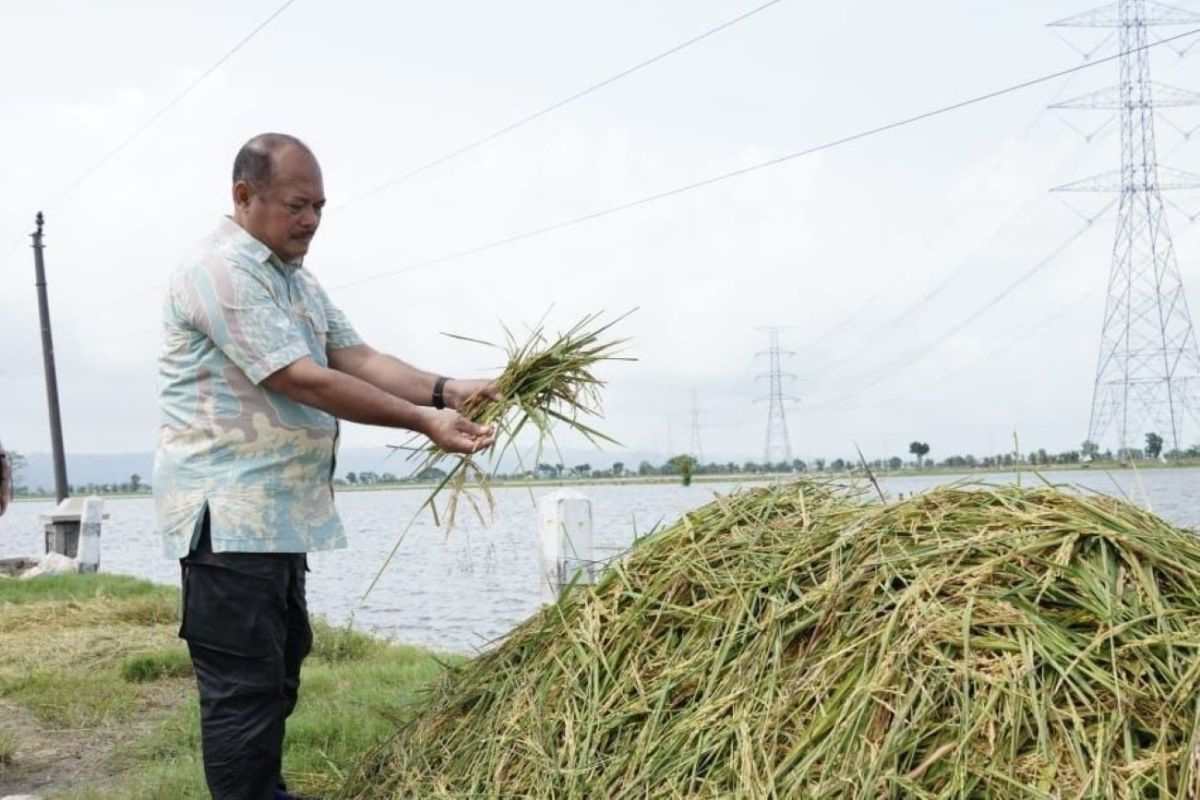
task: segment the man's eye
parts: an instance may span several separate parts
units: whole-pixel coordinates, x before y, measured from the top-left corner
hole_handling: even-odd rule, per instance
[[[299,213],[304,210],[305,205],[295,204],[287,204],[287,208],[294,213]]]

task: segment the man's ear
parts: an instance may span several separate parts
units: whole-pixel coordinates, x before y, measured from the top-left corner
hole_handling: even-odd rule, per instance
[[[233,196],[233,200],[236,207],[244,208],[249,206],[251,196],[253,192],[249,184],[245,181],[239,181],[234,184],[232,192]]]

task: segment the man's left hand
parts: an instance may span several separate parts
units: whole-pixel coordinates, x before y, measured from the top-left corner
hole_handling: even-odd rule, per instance
[[[460,409],[467,399],[476,394],[481,394],[492,400],[500,400],[501,396],[493,381],[481,379],[472,380],[460,379],[452,379],[447,381],[443,389],[446,406],[456,410]]]

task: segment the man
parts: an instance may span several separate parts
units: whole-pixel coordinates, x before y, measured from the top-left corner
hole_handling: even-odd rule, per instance
[[[164,306],[164,347],[160,361],[159,402],[162,417],[154,476],[155,500],[166,556],[181,559],[183,594],[181,637],[187,641],[199,688],[205,777],[214,800],[263,800],[289,797],[280,770],[285,721],[296,704],[301,664],[313,641],[305,603],[306,552],[344,547],[346,540],[334,506],[332,484],[340,419],[418,431],[449,452],[472,453],[493,443],[492,430],[471,423],[454,410],[474,392],[496,393],[488,381],[449,381],[368,347],[301,262],[318,227],[325,202],[320,166],[307,146],[290,135],[264,134],[251,139],[236,156],[233,173],[234,212],[172,276]]]
[[[11,459],[4,449],[2,444],[0,444],[0,517],[6,512],[7,508],[11,501],[12,493],[12,483],[13,479]]]

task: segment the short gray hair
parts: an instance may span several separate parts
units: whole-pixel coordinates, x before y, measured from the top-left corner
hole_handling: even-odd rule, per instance
[[[296,137],[287,134],[267,132],[257,135],[246,142],[238,152],[233,165],[232,180],[234,184],[244,180],[254,191],[260,191],[270,185],[272,169],[272,158],[275,152],[284,147],[291,145],[299,146],[311,154],[311,151],[306,144]]]

